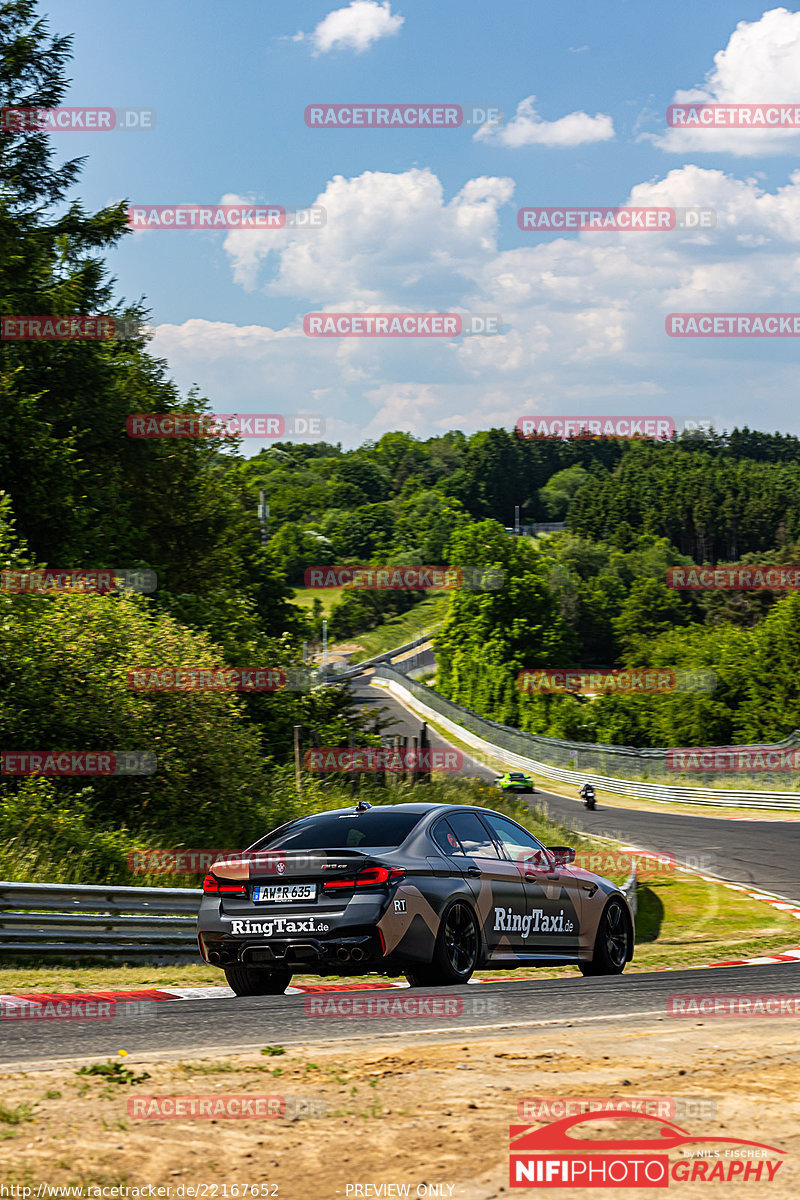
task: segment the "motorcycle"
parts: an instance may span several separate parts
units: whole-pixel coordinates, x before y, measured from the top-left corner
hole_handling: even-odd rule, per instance
[[[580,794],[583,800],[584,806],[589,810],[595,810],[596,804],[595,794],[593,786],[585,783],[580,790]]]

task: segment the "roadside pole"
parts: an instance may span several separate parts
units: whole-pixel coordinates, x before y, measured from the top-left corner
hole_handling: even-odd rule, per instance
[[[301,753],[302,725],[294,725],[294,750],[295,774],[297,791],[299,798],[303,799],[303,788],[301,764]]]

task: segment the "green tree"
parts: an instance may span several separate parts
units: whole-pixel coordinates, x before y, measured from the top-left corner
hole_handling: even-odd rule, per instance
[[[583,466],[577,464],[554,474],[543,488],[539,489],[539,498],[547,520],[557,522],[565,520],[572,500],[589,478],[589,474]]]
[[[446,561],[447,549],[453,535],[469,523],[470,518],[463,506],[457,501],[444,496],[436,490],[418,491],[414,496],[400,504],[395,529],[395,542],[398,554],[404,554],[425,564],[440,564]]]
[[[182,400],[166,374],[165,364],[146,353],[144,335],[121,341],[99,342],[0,342],[0,485],[11,497],[19,530],[38,560],[56,566],[153,566],[168,592],[200,592],[215,588],[259,587],[264,568],[259,556],[258,529],[247,492],[235,485],[230,439],[139,439],[126,434],[126,418],[138,414],[208,411],[207,401],[193,394]],[[23,315],[123,313],[144,319],[143,307],[117,304],[102,256],[127,233],[126,200],[89,214],[71,194],[82,165],[77,159],[55,167],[48,133],[16,127],[11,121],[0,130],[0,313]],[[64,70],[71,53],[71,39],[51,35],[33,0],[6,0],[0,6],[0,107],[50,108],[61,103],[69,84]]]
[[[746,691],[733,719],[738,741],[757,743],[781,740],[800,727],[800,682],[797,671],[797,663],[800,656],[800,596],[793,592],[778,601],[757,628],[749,633],[752,655],[748,663]]]
[[[131,690],[128,673],[144,668],[204,668],[225,666],[221,652],[206,638],[181,627],[170,617],[156,613],[140,597],[64,596],[4,596],[5,619],[0,628],[0,720],[4,750],[149,751],[159,760],[155,775],[130,776],[60,777],[53,782],[59,796],[78,798],[95,827],[145,829],[172,842],[219,846],[232,837],[247,844],[269,820],[269,787],[257,731],[247,723],[241,698],[225,692]],[[4,781],[3,792],[15,793],[21,782],[8,775]]]
[[[395,518],[391,505],[385,503],[365,505],[355,508],[352,512],[342,516],[329,532],[334,554],[346,558],[368,559],[385,554],[392,548]]]
[[[502,587],[486,591],[458,590],[452,594],[446,616],[434,642],[437,659],[436,688],[451,699],[503,723],[518,724],[520,708],[519,672],[528,667],[569,665],[576,651],[576,640],[560,614],[559,607],[546,582],[546,564],[538,550],[526,540],[509,538],[498,523],[486,520],[454,534],[450,559],[455,566],[492,568],[502,574]]]
[[[305,569],[317,565],[327,565],[333,562],[334,556],[330,539],[313,530],[306,529],[294,522],[284,522],[274,533],[268,543],[268,550],[280,572],[292,586],[302,586]]]
[[[668,588],[665,583],[651,578],[634,580],[629,594],[623,603],[618,617],[614,618],[612,624],[626,656],[634,655],[653,638],[664,632],[689,623],[690,613],[687,605],[675,591]]]

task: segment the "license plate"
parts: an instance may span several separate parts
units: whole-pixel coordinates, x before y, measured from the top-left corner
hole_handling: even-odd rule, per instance
[[[265,885],[253,887],[253,900],[257,902],[264,902],[283,903],[307,901],[316,899],[316,883],[311,883],[298,884]]]

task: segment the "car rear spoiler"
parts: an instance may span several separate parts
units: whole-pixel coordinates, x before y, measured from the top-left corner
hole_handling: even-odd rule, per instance
[[[218,859],[209,867],[210,873],[219,879],[243,881],[267,878],[297,877],[331,878],[358,870],[380,862],[372,854],[354,850],[283,851],[266,849],[250,850]]]

